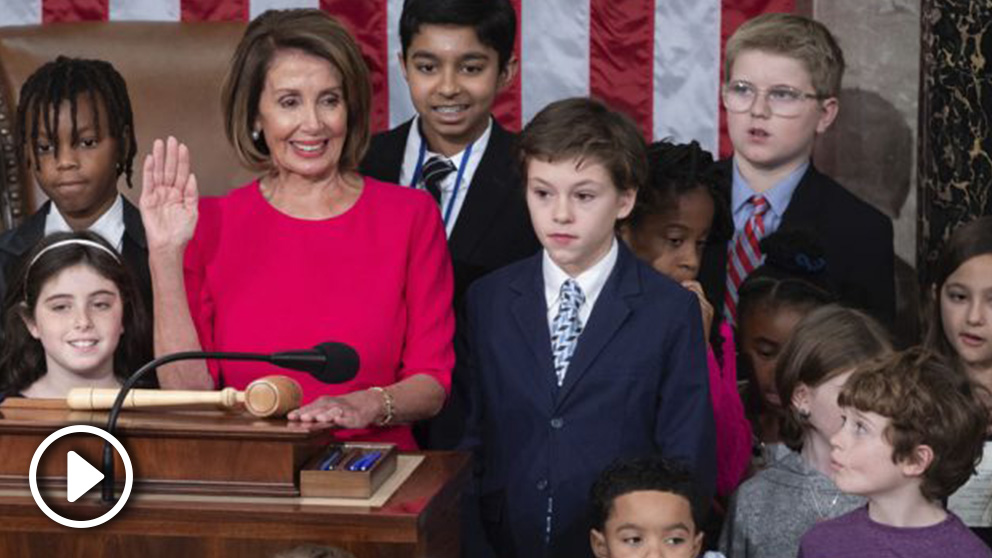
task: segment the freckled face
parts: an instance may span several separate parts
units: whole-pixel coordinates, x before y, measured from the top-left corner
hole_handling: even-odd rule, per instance
[[[890,422],[888,418],[873,412],[865,412],[848,407],[841,410],[842,427],[831,439],[831,467],[836,485],[843,492],[869,497],[875,494],[888,492],[906,482],[901,463],[893,463],[893,447],[885,438],[885,431]]]

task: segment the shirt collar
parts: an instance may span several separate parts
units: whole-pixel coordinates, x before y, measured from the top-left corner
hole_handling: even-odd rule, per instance
[[[585,297],[586,303],[592,304],[597,299],[614,267],[618,257],[618,245],[615,236],[608,253],[595,264],[574,278],[578,283]],[[562,284],[571,277],[552,260],[547,250],[543,250],[542,263],[542,271],[544,280],[546,300],[549,309],[558,302]]]
[[[119,193],[109,209],[87,229],[102,236],[120,253],[125,229],[123,215],[123,198]],[[56,232],[72,232],[71,228],[54,203],[52,203],[46,218],[44,232],[46,236]]]
[[[404,155],[403,166],[401,170],[400,182],[407,186],[413,179],[413,173],[419,156],[420,144],[424,141],[420,132],[420,116],[418,115],[413,118],[407,138]],[[483,134],[472,143],[472,152],[466,163],[466,168],[463,172],[463,179],[464,183],[461,187],[466,189],[471,180],[471,176],[480,162],[487,148],[493,126],[493,120],[490,116]],[[454,164],[456,172],[460,169],[465,151],[465,149],[446,158]],[[451,173],[451,178],[443,180],[440,185],[441,190],[447,192],[453,191],[456,173]],[[432,151],[428,148],[425,153],[424,162],[435,156],[444,156]]]
[[[746,207],[751,198],[756,195],[763,196],[769,205],[769,210],[780,217],[784,214],[799,183],[810,165],[808,161],[798,167],[771,188],[763,193],[759,194],[752,189],[739,170],[735,157],[732,166],[732,213],[735,215]]]

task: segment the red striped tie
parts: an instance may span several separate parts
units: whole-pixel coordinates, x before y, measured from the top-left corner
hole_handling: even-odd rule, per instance
[[[735,235],[731,248],[728,252],[727,281],[725,296],[725,317],[732,326],[736,323],[736,315],[739,287],[746,277],[761,264],[763,258],[758,244],[765,234],[763,216],[768,209],[768,204],[765,198],[758,196],[754,196],[748,201],[753,207],[753,213],[746,223],[744,230]]]

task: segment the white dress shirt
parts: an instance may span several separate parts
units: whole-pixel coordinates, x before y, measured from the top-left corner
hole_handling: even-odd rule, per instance
[[[443,217],[448,205],[452,204],[450,217],[445,224],[446,234],[450,237],[476,171],[486,150],[492,129],[492,117],[484,132],[472,145],[471,153],[465,158],[465,150],[448,157],[455,167],[455,171],[448,174],[440,184],[441,196],[440,209]],[[405,147],[404,156],[399,179],[401,185],[422,188],[422,184],[412,185],[421,147],[422,139],[419,126],[419,116],[416,116],[411,124]],[[464,167],[456,198],[452,201],[459,171],[464,160]],[[431,151],[428,146],[423,160],[423,164],[433,156],[441,155]]]
[[[584,328],[587,323],[595,303],[616,263],[618,255],[618,247],[616,238],[614,238],[609,251],[601,260],[574,278],[578,283],[585,297],[585,301],[579,308],[579,319]],[[566,280],[572,277],[559,267],[550,257],[546,249],[543,253],[542,269],[545,289],[545,296],[548,308],[547,313],[548,325],[550,330],[559,308],[561,302],[560,297],[561,286]]]
[[[120,253],[122,249],[123,239],[125,228],[123,220],[123,197],[119,194],[110,208],[91,225],[87,230],[99,234],[105,239]],[[52,203],[48,215],[46,216],[44,234],[48,235],[57,232],[72,232],[71,228],[54,203]]]

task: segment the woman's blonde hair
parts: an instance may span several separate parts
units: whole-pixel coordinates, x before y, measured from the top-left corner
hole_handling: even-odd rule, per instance
[[[739,27],[727,42],[725,50],[725,80],[731,80],[731,71],[738,56],[745,51],[756,50],[784,56],[798,60],[808,72],[817,96],[822,99],[839,96],[845,65],[843,53],[835,38],[823,24],[808,18],[792,14],[768,13],[749,20]]]

